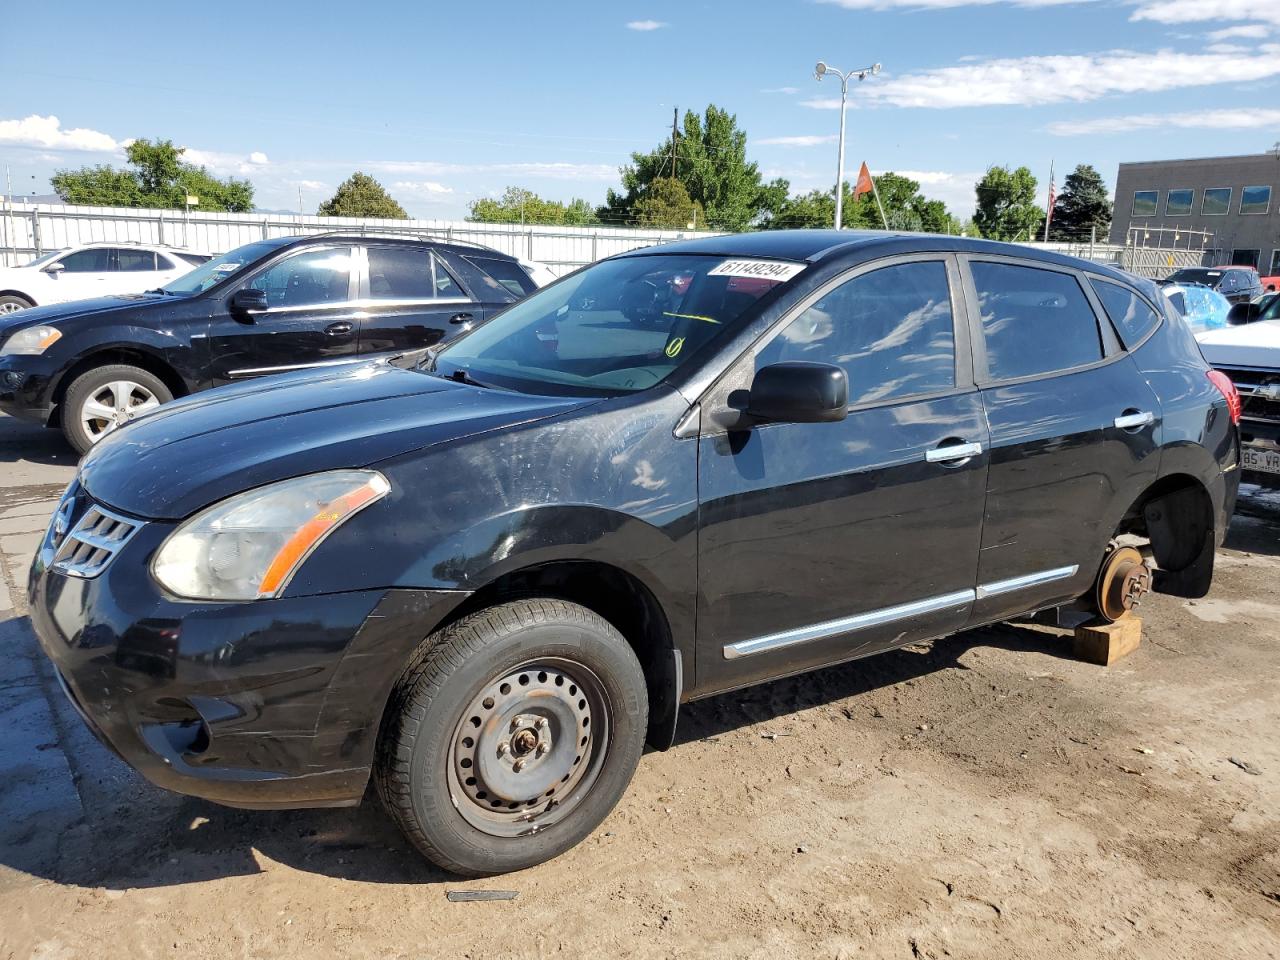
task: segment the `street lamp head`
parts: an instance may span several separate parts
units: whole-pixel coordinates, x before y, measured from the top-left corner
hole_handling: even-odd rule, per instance
[[[870,72],[873,76],[877,75],[882,71],[882,66],[880,63],[876,63],[871,66]]]
[[[816,78],[820,80],[828,72],[829,68],[823,61],[819,61],[816,65],[814,73]]]

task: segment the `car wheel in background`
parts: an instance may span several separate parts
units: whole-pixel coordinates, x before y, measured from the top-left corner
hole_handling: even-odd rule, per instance
[[[82,374],[74,380],[68,389],[62,406],[61,421],[64,434],[73,447],[82,455],[104,436],[146,412],[173,399],[173,394],[157,376],[143,369],[125,364],[113,364],[95,368]]]
[[[612,625],[586,608],[557,599],[535,598],[504,603],[461,619],[429,638],[404,674],[387,707],[375,776],[383,804],[416,847],[435,864],[460,875],[483,876],[526,868],[559,855],[584,839],[614,807],[632,778],[643,748],[648,708],[644,674],[632,649]]]
[[[5,295],[0,297],[0,315],[6,314],[29,308],[34,304],[22,296],[17,295]]]

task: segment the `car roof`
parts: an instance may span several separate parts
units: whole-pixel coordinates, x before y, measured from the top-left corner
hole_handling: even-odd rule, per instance
[[[643,248],[617,255],[623,257],[687,254],[775,259],[814,263],[834,257],[849,255],[851,260],[916,252],[954,252],[1008,256],[1090,271],[1132,284],[1135,279],[1132,275],[1101,263],[1084,260],[1032,246],[939,234],[864,230],[798,229],[731,234],[680,241]]]
[[[413,243],[426,244],[459,255],[482,255],[488,257],[496,257],[517,262],[514,256],[481,244],[430,235],[368,232],[362,233],[351,231],[333,231],[322,233],[290,236],[278,238],[282,247],[288,245],[302,245],[308,242],[386,243]]]
[[[103,248],[122,248],[196,254],[204,256],[210,256],[206,251],[182,247],[174,247],[160,243],[153,243],[128,240],[104,240],[71,245],[56,252],[65,253],[80,249]]]

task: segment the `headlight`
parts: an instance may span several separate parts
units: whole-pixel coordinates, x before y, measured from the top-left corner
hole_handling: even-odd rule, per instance
[[[63,335],[60,330],[45,324],[22,329],[13,334],[0,348],[0,356],[19,355],[40,355]]]
[[[204,600],[253,600],[279,596],[310,553],[342,523],[389,492],[390,484],[380,472],[365,470],[341,470],[287,480],[231,497],[186,521],[166,539],[152,562],[154,579],[171,592],[181,597]]]

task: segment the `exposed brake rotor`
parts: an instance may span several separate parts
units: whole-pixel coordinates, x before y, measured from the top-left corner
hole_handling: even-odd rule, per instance
[[[1095,587],[1094,604],[1101,616],[1109,622],[1114,622],[1138,606],[1152,587],[1152,573],[1139,550],[1130,546],[1120,546],[1112,550],[1105,559]]]

